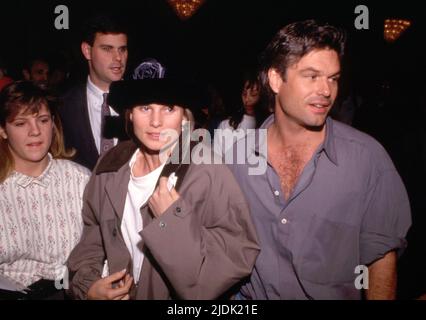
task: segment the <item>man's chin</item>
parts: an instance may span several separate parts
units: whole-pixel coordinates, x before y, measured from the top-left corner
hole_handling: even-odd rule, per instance
[[[305,125],[305,128],[311,131],[322,131],[322,128],[323,130],[325,124],[325,120],[322,122],[312,123]]]
[[[122,80],[124,73],[125,72],[118,74],[114,73],[110,75],[110,79],[112,82]]]

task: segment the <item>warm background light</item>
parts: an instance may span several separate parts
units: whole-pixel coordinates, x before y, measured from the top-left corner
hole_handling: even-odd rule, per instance
[[[384,23],[384,37],[387,42],[393,42],[397,40],[402,34],[405,31],[410,27],[412,21],[400,19],[386,19]]]
[[[204,2],[206,0],[167,0],[170,5],[171,5],[175,12],[181,20],[185,20],[190,18],[199,8]]]

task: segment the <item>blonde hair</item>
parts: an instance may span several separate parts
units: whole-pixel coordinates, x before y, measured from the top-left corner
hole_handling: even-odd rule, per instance
[[[57,100],[45,91],[28,81],[18,81],[7,86],[0,92],[0,127],[5,131],[6,122],[11,122],[19,113],[30,114],[37,114],[44,105],[49,111],[53,119],[53,124],[52,142],[49,151],[54,159],[71,159],[75,154],[75,150],[66,150],[64,142],[62,126],[59,115],[57,111]],[[2,137],[0,139],[0,184],[10,175],[14,168],[14,160],[10,148],[8,140]]]

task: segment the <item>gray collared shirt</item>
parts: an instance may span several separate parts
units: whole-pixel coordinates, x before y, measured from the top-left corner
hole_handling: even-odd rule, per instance
[[[239,164],[229,165],[246,196],[260,241],[261,250],[249,282],[241,288],[242,297],[256,299],[361,299],[361,291],[355,287],[356,278],[361,274],[355,272],[357,266],[370,264],[392,250],[396,250],[400,255],[406,246],[405,235],[411,223],[409,200],[404,186],[390,158],[382,146],[371,137],[348,126],[328,118],[326,122],[326,137],[305,167],[292,193],[287,201],[283,197],[280,185],[280,179],[273,167],[268,163],[266,173],[261,175],[248,175],[249,164]],[[246,157],[265,157],[265,153],[259,152],[259,143],[248,149]],[[266,129],[275,121],[272,114],[259,129]],[[244,139],[238,144],[245,144]]]

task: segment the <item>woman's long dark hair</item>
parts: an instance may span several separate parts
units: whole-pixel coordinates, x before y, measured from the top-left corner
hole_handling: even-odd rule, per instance
[[[238,106],[231,114],[229,120],[229,124],[235,131],[242,121],[245,113],[245,109],[242,101],[241,94],[244,89],[251,89],[256,86],[260,90],[261,89],[260,82],[259,74],[257,68],[249,68],[244,71],[242,75],[239,93],[238,98]],[[260,126],[269,114],[269,112],[267,112],[267,108],[262,107],[263,100],[259,98],[259,99],[254,106],[254,115],[256,122],[256,127]],[[259,96],[263,96],[259,90]]]

